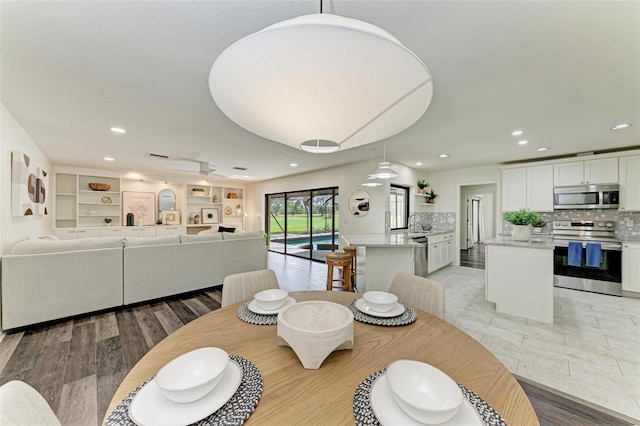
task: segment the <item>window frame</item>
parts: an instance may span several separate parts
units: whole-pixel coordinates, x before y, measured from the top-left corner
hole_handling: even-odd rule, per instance
[[[398,184],[390,183],[389,200],[390,221],[391,231],[400,230],[408,230],[409,215],[410,205],[410,187],[403,185]],[[392,202],[392,198],[396,196],[393,193],[394,189],[403,191],[405,200],[404,205],[404,210],[403,214],[404,220],[404,226],[394,227],[392,225],[394,216],[396,219],[395,221],[397,224],[398,212],[397,200]],[[395,206],[392,205],[395,201]]]

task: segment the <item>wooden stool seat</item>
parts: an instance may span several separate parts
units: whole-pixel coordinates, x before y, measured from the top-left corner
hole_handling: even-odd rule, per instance
[[[334,288],[339,289],[343,289],[348,291],[352,291],[351,278],[352,258],[351,254],[340,252],[331,252],[326,254],[327,274],[327,290],[332,291]],[[333,272],[336,267],[342,269],[342,278],[336,279],[333,278]],[[341,282],[343,285],[334,285],[333,282]]]
[[[351,274],[352,284],[354,291],[357,291],[357,246],[347,246],[343,247],[343,252],[350,254],[352,257],[352,261]]]

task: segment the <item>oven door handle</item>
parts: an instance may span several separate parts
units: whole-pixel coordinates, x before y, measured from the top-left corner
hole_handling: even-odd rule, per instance
[[[622,245],[613,243],[612,244],[606,243],[599,243],[601,244],[601,248],[602,250],[606,250],[621,251],[622,247]],[[555,242],[554,240],[554,247],[568,247],[568,245],[569,241],[560,241],[556,240]],[[587,242],[581,242],[583,248],[586,248]]]

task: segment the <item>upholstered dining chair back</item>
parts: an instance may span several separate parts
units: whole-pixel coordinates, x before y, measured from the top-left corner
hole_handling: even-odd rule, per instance
[[[443,285],[435,281],[423,277],[401,272],[398,272],[392,281],[389,291],[398,297],[399,302],[415,307],[430,313],[442,319],[445,319],[445,290]]]
[[[269,269],[261,270],[235,274],[226,276],[223,282],[221,305],[222,307],[245,300],[252,299],[255,293],[263,290],[270,289],[279,288],[279,283],[275,272]]]
[[[6,383],[0,387],[0,425],[27,425],[31,426],[35,425],[44,426],[57,425],[61,424],[45,399],[41,396],[39,392],[25,382],[15,380]]]

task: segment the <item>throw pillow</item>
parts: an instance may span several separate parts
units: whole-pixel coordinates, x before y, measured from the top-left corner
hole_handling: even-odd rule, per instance
[[[227,227],[219,226],[218,231],[221,232],[226,232],[231,233],[235,232],[235,230],[236,228],[231,227]]]

